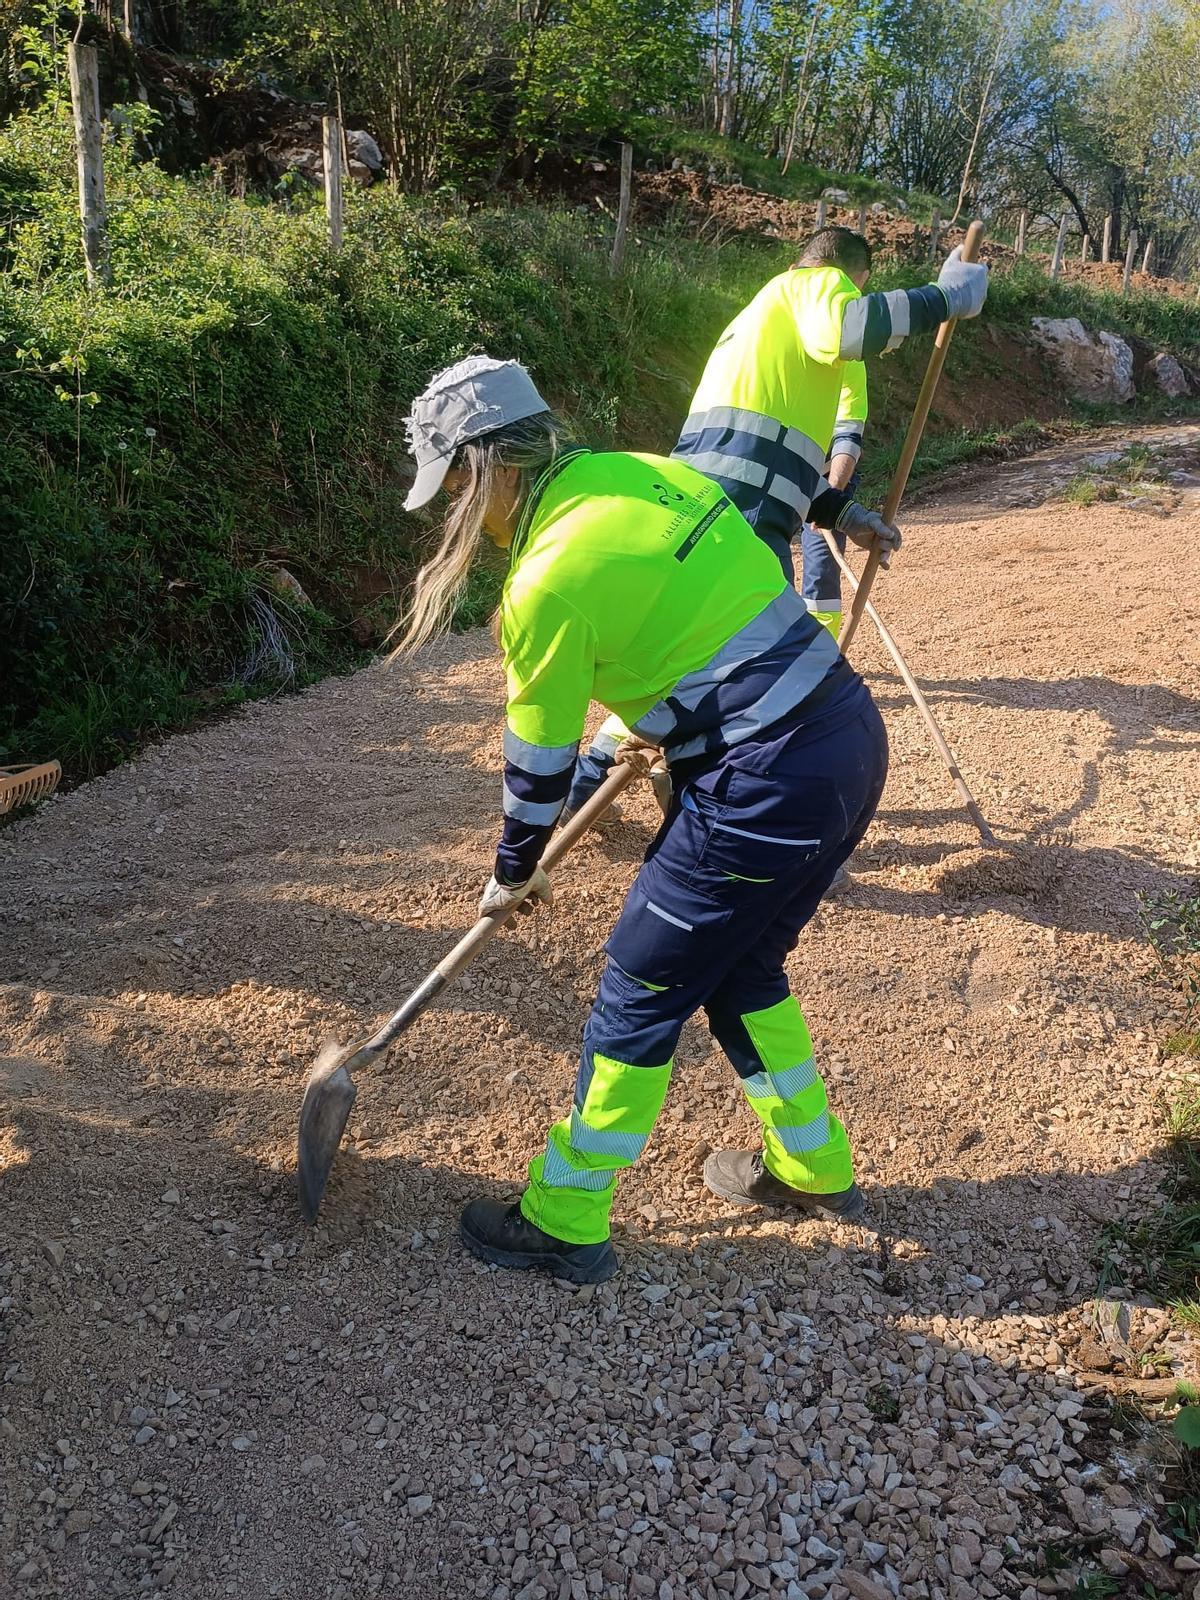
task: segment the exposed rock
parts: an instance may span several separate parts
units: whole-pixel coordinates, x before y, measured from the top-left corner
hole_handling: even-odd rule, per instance
[[[1186,374],[1176,359],[1169,352],[1159,352],[1147,363],[1147,369],[1152,379],[1163,393],[1172,397],[1186,397],[1190,392],[1190,386]]]
[[[822,198],[837,204],[849,204],[851,199],[847,191],[834,187],[828,187],[822,191]]]
[[[1094,335],[1088,332],[1077,318],[1034,318],[1032,325],[1034,337],[1047,352],[1076,397],[1099,403],[1125,403],[1134,397],[1133,368],[1133,353],[1127,341],[1105,331]]]
[[[384,159],[381,149],[373,137],[364,130],[355,129],[346,131],[346,144],[351,162],[359,162],[375,176],[384,170]]]
[[[301,606],[311,607],[312,603],[299,581],[290,571],[280,565],[269,570],[267,576],[269,585],[275,592]]]

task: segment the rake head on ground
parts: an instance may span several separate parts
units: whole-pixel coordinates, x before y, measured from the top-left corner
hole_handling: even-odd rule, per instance
[[[0,767],[0,816],[19,806],[33,804],[46,798],[54,792],[61,778],[61,765],[56,761],[39,764],[29,764],[12,767]]]

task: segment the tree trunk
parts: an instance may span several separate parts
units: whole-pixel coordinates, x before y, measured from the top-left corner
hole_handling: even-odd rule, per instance
[[[796,96],[781,173],[786,174],[793,158],[797,133],[800,119],[807,106],[808,94],[807,83],[809,66],[822,4],[816,3],[813,8],[797,85]]]
[[[996,47],[984,86],[974,127],[961,178],[956,206],[948,224],[952,227],[957,221],[967,197],[978,146],[1002,52],[1008,40],[1008,31],[1006,27],[998,34]]]
[[[729,35],[719,132],[723,137],[733,138],[736,121],[736,103],[734,81],[735,68],[737,60],[738,30],[740,15],[740,0],[730,0],[730,16]]]

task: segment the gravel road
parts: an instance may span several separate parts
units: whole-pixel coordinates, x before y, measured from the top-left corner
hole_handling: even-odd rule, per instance
[[[502,678],[485,634],[455,638],[415,670],[369,670],[172,740],[0,832],[0,1592],[22,1597],[565,1600],[1040,1596],[1073,1592],[1081,1570],[1112,1574],[1118,1594],[1200,1594],[1200,1565],[1170,1543],[1153,1450],[1106,1398],[1124,1370],[1189,1371],[1191,1358],[1153,1304],[1096,1300],[1099,1260],[1120,1278],[1121,1247],[1105,1229],[1160,1203],[1158,1048],[1175,1006],[1137,935],[1135,892],[1188,886],[1199,872],[1200,619],[1198,494],[1186,486],[1160,508],[1045,500],[1077,468],[1081,448],[971,474],[909,514],[903,556],[876,591],[1001,842],[984,850],[928,747],[921,723],[865,624],[860,658],[890,724],[894,770],[853,889],[822,912],[793,957],[794,978],[874,1205],[868,1230],[730,1211],[701,1187],[708,1148],[752,1137],[751,1115],[702,1026],[688,1026],[661,1128],[616,1204],[621,1276],[597,1291],[484,1269],[457,1244],[457,1210],[474,1193],[509,1193],[569,1096],[580,1029],[610,925],[653,826],[649,792],[561,869],[556,910],[510,933],[360,1086],[360,1102],[317,1229],[300,1225],[292,1182],[295,1118],[305,1071],[325,1031],[361,1032],[402,996],[472,919],[497,830]],[[1152,435],[1178,470],[1200,457],[1200,426]]]

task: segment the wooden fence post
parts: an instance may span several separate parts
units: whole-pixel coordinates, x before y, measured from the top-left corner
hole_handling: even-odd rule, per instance
[[[623,142],[621,146],[620,185],[616,229],[610,263],[611,272],[615,275],[622,270],[626,251],[632,191],[632,170],[633,148],[631,143]]]
[[[1085,265],[1088,263],[1090,251],[1090,237],[1086,232],[1083,236],[1080,260],[1081,265]]]
[[[343,240],[343,230],[342,143],[340,123],[338,117],[327,115],[322,118],[323,163],[326,209],[328,222],[330,246],[335,251],[341,248]]]
[[[818,232],[822,230],[826,225],[827,207],[825,199],[822,197],[817,201],[815,227]]]
[[[932,213],[930,235],[930,258],[935,260],[939,252],[941,225],[941,218],[940,209],[935,207]]]
[[[1068,214],[1064,211],[1061,216],[1059,228],[1050,268],[1050,278],[1055,281],[1060,275],[1062,265],[1066,233],[1068,224]]]
[[[1113,221],[1112,214],[1105,216],[1104,223],[1101,257],[1102,264],[1109,264],[1111,255]]]
[[[1023,256],[1026,248],[1026,235],[1028,215],[1027,210],[1022,210],[1019,217],[1015,249],[1018,256]]]
[[[857,221],[857,231],[861,234],[865,233],[867,221],[867,208],[865,204],[861,204],[858,210]]]
[[[1153,239],[1151,235],[1147,240],[1141,268],[1142,273],[1145,274],[1149,272],[1152,259],[1153,243]]]
[[[76,145],[82,242],[89,288],[106,283],[110,279],[98,71],[95,46],[71,43],[67,48]]]
[[[1138,241],[1138,235],[1136,230],[1132,230],[1129,237],[1124,268],[1122,294],[1127,297],[1129,291],[1131,274]]]

